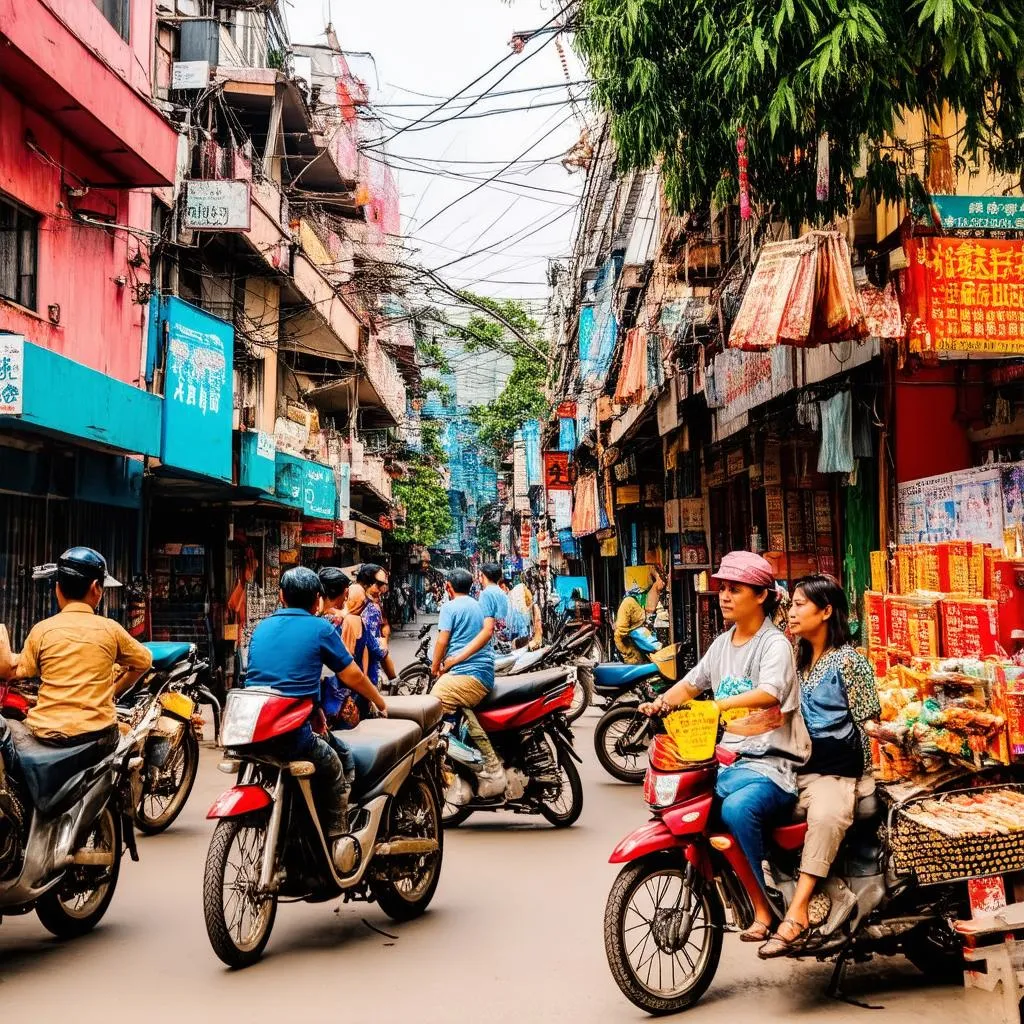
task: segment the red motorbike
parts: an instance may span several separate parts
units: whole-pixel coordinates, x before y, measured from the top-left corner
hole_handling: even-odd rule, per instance
[[[720,764],[715,756],[697,762],[684,760],[675,741],[663,732],[653,738],[643,796],[652,812],[651,820],[627,836],[615,849],[609,861],[623,865],[607,899],[604,923],[605,948],[611,972],[626,998],[654,1016],[692,1008],[712,982],[721,956],[728,910],[733,928],[745,929],[754,922],[751,894],[758,883],[738,842],[716,822],[714,788]],[[862,799],[829,878],[818,887],[809,940],[788,955],[794,957],[837,958],[829,994],[836,995],[847,960],[902,953],[924,973],[947,978],[963,969],[962,948],[951,923],[966,913],[967,894],[965,881],[927,886],[896,872],[888,842],[895,805],[884,816],[876,796]],[[765,864],[767,895],[781,920],[795,892],[806,823],[783,823],[770,834]]]
[[[474,709],[481,726],[485,730],[505,768],[506,788],[502,797],[484,799],[477,795],[477,775],[483,759],[465,730],[465,724],[460,715],[450,732],[443,767],[446,784],[442,817],[445,827],[456,827],[475,811],[505,810],[523,814],[540,814],[556,827],[563,828],[575,823],[583,809],[583,787],[574,761],[581,761],[574,749],[572,732],[566,716],[574,702],[575,672],[569,666],[511,676],[498,676],[491,692]]]
[[[221,737],[226,753],[220,769],[237,775],[237,784],[217,799],[207,816],[218,821],[212,836],[205,867],[203,897],[206,926],[215,953],[228,965],[239,969],[258,961],[271,934],[279,901],[375,900],[394,921],[406,921],[423,913],[434,896],[442,867],[443,843],[439,804],[440,702],[428,696],[393,697],[388,700],[388,719],[369,719],[337,735],[353,755],[356,774],[349,805],[351,833],[331,848],[321,823],[312,790],[314,765],[306,761],[285,761],[274,755],[274,741],[303,727],[313,712],[312,700],[283,697],[268,689],[231,689],[226,702]]]

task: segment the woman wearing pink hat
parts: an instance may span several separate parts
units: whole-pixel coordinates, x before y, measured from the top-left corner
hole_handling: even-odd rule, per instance
[[[720,769],[716,789],[723,823],[739,843],[762,887],[766,832],[792,811],[799,797],[795,771],[810,756],[810,739],[800,713],[800,697],[791,645],[770,619],[779,599],[772,567],[763,557],[745,550],[727,553],[714,577],[720,582],[719,601],[724,620],[732,625],[711,644],[701,661],[683,679],[655,701],[640,707],[645,714],[664,714],[711,689],[721,712],[744,711],[748,714],[728,722],[722,745],[736,759]],[[764,942],[770,935],[775,915],[764,893],[759,891],[755,903],[755,922],[739,936],[743,942]]]

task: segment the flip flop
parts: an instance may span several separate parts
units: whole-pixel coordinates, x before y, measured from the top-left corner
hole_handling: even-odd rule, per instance
[[[739,933],[739,938],[741,942],[752,943],[759,943],[771,938],[771,927],[759,921],[755,920],[753,924],[745,930]]]
[[[786,918],[781,924],[787,924],[797,929],[797,932],[792,939],[785,939],[777,932],[757,951],[759,958],[765,960],[789,955],[800,950],[806,945],[810,932],[811,925],[804,926],[794,920]]]

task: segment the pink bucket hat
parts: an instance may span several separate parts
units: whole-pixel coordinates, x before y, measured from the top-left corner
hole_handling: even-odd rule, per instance
[[[773,588],[776,583],[772,566],[766,559],[752,552],[746,551],[734,551],[725,555],[717,572],[713,575],[714,579],[746,584],[756,587]]]

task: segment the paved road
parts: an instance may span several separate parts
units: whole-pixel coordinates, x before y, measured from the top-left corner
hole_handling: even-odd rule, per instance
[[[264,961],[241,974],[225,970],[209,948],[201,911],[201,877],[210,828],[204,813],[227,779],[215,770],[217,752],[205,749],[201,775],[186,811],[168,834],[140,841],[141,863],[124,863],[118,892],[102,925],[88,937],[65,945],[51,940],[34,917],[6,918],[0,928],[0,1020],[54,1022],[71,1013],[76,1024],[134,1018],[149,1022],[238,1020],[250,1024],[315,1019],[407,1022],[628,1022],[648,1019],[622,998],[605,965],[601,933],[604,900],[615,873],[606,857],[623,833],[646,816],[638,790],[607,780],[592,756],[593,718],[584,717],[576,733],[584,758],[585,810],[577,826],[561,833],[530,817],[475,816],[448,837],[442,879],[430,912],[419,921],[396,927],[374,905],[283,905]],[[685,1017],[689,1024],[746,1020],[764,1024],[800,1019],[828,1022],[865,1021],[867,1011],[823,999],[829,965],[758,962],[751,949],[728,935],[719,974],[702,1003]],[[854,967],[847,991],[857,998],[885,1006],[887,1023],[928,1020],[928,1024],[987,1024],[998,1019],[957,987],[930,987],[901,959]],[[398,642],[399,665],[411,657],[413,642]]]

